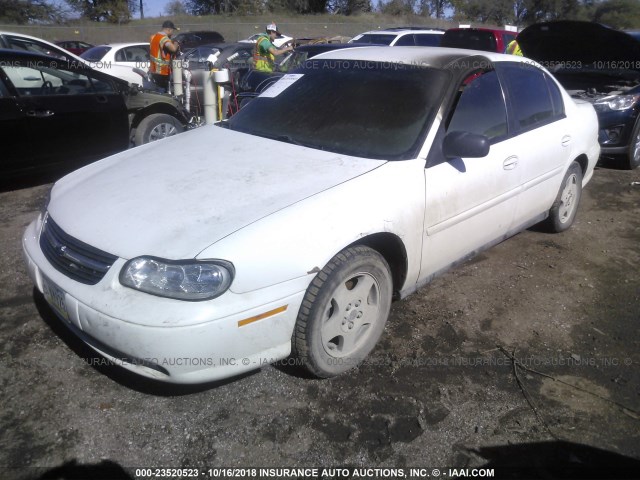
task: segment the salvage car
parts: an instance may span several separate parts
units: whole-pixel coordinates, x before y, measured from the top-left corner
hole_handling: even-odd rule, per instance
[[[57,59],[28,52],[0,49],[0,128],[2,132],[2,161],[0,167],[3,178],[38,174],[50,169],[72,166],[76,168],[82,165],[129,148],[129,122],[127,105],[115,78],[92,70],[82,64],[65,63]]]
[[[66,41],[58,41],[54,43],[59,46],[72,53],[79,56],[87,50],[93,47],[94,45],[83,41],[75,40],[68,40]]]
[[[59,58],[69,62],[83,63],[95,69],[100,69],[113,76],[129,81],[135,80],[134,83],[140,84],[142,79],[140,75],[134,72],[133,68],[129,66],[119,65],[106,65],[99,62],[90,62],[55,44],[39,38],[19,33],[0,31],[0,48],[34,52]]]
[[[109,157],[70,174],[53,185],[47,206],[25,231],[22,242],[28,274],[65,325],[92,348],[121,367],[164,382],[195,383],[228,378],[295,354],[316,377],[333,377],[358,365],[377,344],[389,316],[391,301],[409,295],[448,268],[540,221],[552,232],[566,231],[575,220],[583,186],[591,179],[599,153],[597,117],[590,102],[574,101],[545,69],[521,57],[450,49],[406,47],[388,48],[366,47],[325,52],[284,77],[228,120]]]
[[[119,90],[124,96],[129,113],[130,135],[130,144],[136,146],[173,135],[182,132],[192,125],[192,117],[179,100],[169,95],[158,92],[150,81],[144,79],[146,73],[139,69],[140,74],[134,72],[135,69],[129,66],[89,61],[74,55],[49,42],[38,38],[16,33],[0,32],[0,48],[6,48],[18,51],[25,51],[43,54],[62,60],[68,65],[75,65],[88,67],[94,70],[108,73],[119,85]],[[135,77],[143,78],[144,89],[131,82]],[[129,89],[129,83],[135,86]]]
[[[439,46],[443,37],[444,29],[424,27],[393,27],[388,29],[369,31],[355,36],[347,43],[363,45],[369,44],[395,46]]]
[[[81,58],[90,62],[94,68],[99,69],[108,73],[115,66],[123,66],[131,69],[131,74],[121,78],[133,83],[143,86],[143,77],[136,73],[136,69],[148,70],[150,61],[150,44],[148,43],[122,43],[104,44],[95,46],[81,54]]]
[[[518,42],[524,55],[537,61],[548,67],[573,97],[583,99],[593,103],[599,118],[599,138],[603,155],[620,158],[623,165],[630,169],[640,167],[640,43],[633,36],[596,23],[575,21],[559,21],[536,24],[526,28],[518,35]]]
[[[441,43],[442,47],[469,49],[502,53],[506,53],[506,49],[510,42],[516,39],[517,32],[505,30],[485,28],[467,28],[452,28],[445,31]]]

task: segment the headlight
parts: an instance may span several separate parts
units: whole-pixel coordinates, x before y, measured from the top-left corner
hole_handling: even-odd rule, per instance
[[[119,277],[121,284],[150,294],[182,300],[194,301],[212,299],[224,293],[229,287],[233,279],[234,269],[231,263],[219,260],[211,261],[198,261],[192,260],[174,261],[145,256],[131,259],[124,265]]]
[[[625,110],[631,108],[638,99],[640,99],[640,95],[613,95],[602,98],[594,103],[594,107],[598,108],[598,106],[600,110],[609,110],[620,111]]]

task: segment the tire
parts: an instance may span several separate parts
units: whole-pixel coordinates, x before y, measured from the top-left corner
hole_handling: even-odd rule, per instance
[[[138,146],[167,137],[175,135],[184,131],[183,125],[173,116],[166,114],[153,114],[144,118],[139,124],[135,131],[134,144]]]
[[[545,222],[545,225],[549,231],[556,233],[562,232],[570,228],[575,219],[581,197],[582,189],[582,171],[580,165],[574,161],[570,166],[561,184],[561,186],[555,201],[549,212],[549,215]]]
[[[636,121],[634,129],[630,138],[627,156],[627,165],[628,169],[632,170],[640,166],[640,116]]]
[[[317,377],[326,378],[338,375],[358,365],[372,351],[383,331],[389,314],[392,295],[392,283],[390,269],[384,258],[373,249],[363,246],[348,247],[336,255],[317,275],[308,287],[299,312],[292,339],[292,351],[302,362],[308,371]]]

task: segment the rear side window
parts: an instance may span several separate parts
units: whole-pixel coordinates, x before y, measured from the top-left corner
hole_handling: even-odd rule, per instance
[[[469,49],[496,52],[497,50],[497,43],[493,32],[487,31],[467,29],[461,30],[452,30],[446,31],[441,42],[441,46],[446,47]]]
[[[90,49],[84,52],[80,57],[86,60],[93,62],[97,62],[101,61],[104,56],[111,50],[111,46],[101,45],[102,46],[97,46]]]
[[[504,71],[517,124],[521,131],[529,130],[557,120],[564,117],[564,106],[561,94],[556,84],[548,77],[546,73],[536,67],[526,64],[508,64],[501,67]]]
[[[505,137],[508,132],[506,110],[503,93],[496,71],[491,70],[474,77],[464,85],[448,125],[447,132],[461,131],[484,135],[494,143]]]
[[[415,44],[419,46],[439,46],[441,42],[443,35],[441,34],[415,34]]]
[[[407,34],[398,39],[396,43],[393,45],[398,46],[415,46],[414,35],[411,34]]]

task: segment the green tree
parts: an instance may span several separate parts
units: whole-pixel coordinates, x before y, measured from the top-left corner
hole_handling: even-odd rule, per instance
[[[513,22],[515,18],[514,7],[514,0],[452,0],[455,10],[457,18],[482,23],[490,23],[498,25],[502,25]]]
[[[380,3],[380,12],[386,15],[397,16],[407,15],[414,13],[413,4],[413,0],[391,0],[386,3]]]
[[[521,24],[530,24],[543,21],[579,19],[583,6],[579,0],[524,0],[521,15],[518,19]]]
[[[136,0],[66,0],[69,5],[75,11],[81,13],[82,17],[98,22],[104,21],[112,23],[125,23],[131,20],[133,14],[138,8]]]
[[[165,8],[165,12],[166,16],[171,16],[171,17],[175,16],[184,15],[188,14],[187,8],[185,4],[180,0],[173,0],[167,4]]]
[[[610,0],[596,4],[593,16],[593,20],[597,22],[602,23],[611,27],[621,29],[631,29],[640,27],[640,2],[637,0]]]
[[[65,14],[61,7],[49,3],[45,0],[0,0],[0,22],[4,23],[19,24],[24,24],[40,22],[55,23],[62,22],[65,18]]]

